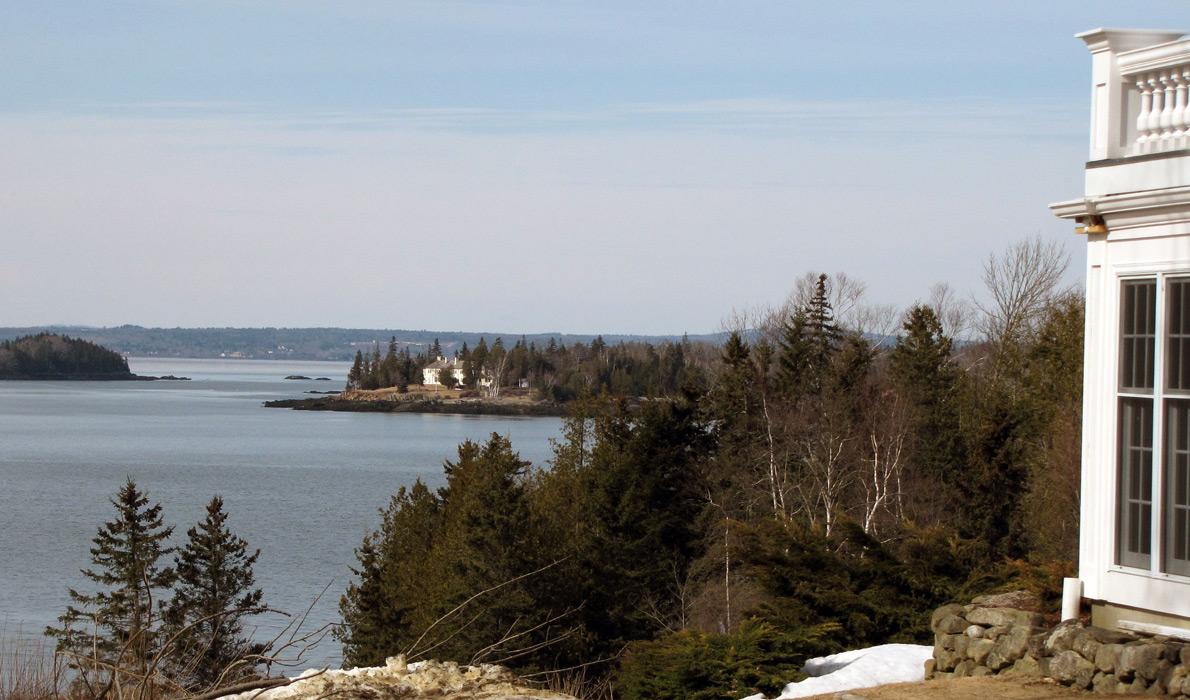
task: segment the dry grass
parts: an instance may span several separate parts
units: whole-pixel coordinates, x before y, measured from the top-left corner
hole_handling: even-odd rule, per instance
[[[847,693],[833,693],[813,697],[821,700],[845,697],[850,699],[877,700],[1067,700],[1080,697],[1087,698],[1092,694],[1063,687],[1049,680],[991,677],[969,678],[943,679],[923,682],[894,684],[872,688],[852,690]]]
[[[22,639],[20,635],[9,636],[0,629],[0,700],[48,700],[61,697],[64,678],[64,669],[59,658],[54,656],[52,647],[43,639]]]

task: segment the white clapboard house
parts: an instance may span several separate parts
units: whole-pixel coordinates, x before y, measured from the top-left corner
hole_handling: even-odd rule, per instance
[[[1087,244],[1085,368],[1079,573],[1083,598],[1091,603],[1093,624],[1183,635],[1190,629],[1190,38],[1171,31],[1098,29],[1080,34],[1092,55],[1090,142],[1083,197],[1051,205],[1054,214],[1073,221]]]

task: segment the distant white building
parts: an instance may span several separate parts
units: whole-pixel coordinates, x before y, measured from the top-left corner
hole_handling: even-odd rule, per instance
[[[456,386],[462,386],[464,379],[463,362],[457,358],[447,359],[440,357],[422,369],[424,386],[442,386],[441,378],[443,372],[449,372],[454,377]],[[491,379],[486,370],[478,381],[479,386],[483,388],[491,387]]]
[[[1087,240],[1085,361],[1079,573],[1083,597],[1091,601],[1094,624],[1184,635],[1190,628],[1190,39],[1179,32],[1099,29],[1079,34],[1092,53],[1090,157],[1086,165],[1085,192],[1080,199],[1050,205],[1056,216],[1075,221]]]
[[[439,357],[435,361],[423,368],[423,384],[427,386],[442,386],[441,378],[443,372],[448,372],[454,377],[456,385],[461,385],[464,378],[464,371],[461,363],[456,357],[449,360]]]

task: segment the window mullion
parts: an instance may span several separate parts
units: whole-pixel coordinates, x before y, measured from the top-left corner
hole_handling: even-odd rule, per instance
[[[1165,388],[1166,360],[1164,352],[1167,319],[1165,315],[1166,291],[1167,282],[1165,273],[1159,273],[1154,290],[1155,296],[1153,326],[1154,347],[1153,356],[1153,448],[1151,454],[1152,463],[1151,500],[1151,533],[1150,570],[1158,574],[1164,567],[1164,469],[1168,447],[1165,442]]]

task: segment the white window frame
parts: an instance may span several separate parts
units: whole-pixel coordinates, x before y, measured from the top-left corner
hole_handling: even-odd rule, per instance
[[[1112,383],[1110,418],[1112,428],[1110,474],[1112,513],[1109,544],[1109,571],[1190,584],[1190,575],[1165,572],[1167,507],[1165,500],[1167,446],[1165,442],[1166,423],[1165,406],[1167,398],[1190,399],[1190,394],[1166,393],[1167,359],[1165,355],[1165,336],[1167,332],[1166,301],[1168,282],[1172,279],[1190,279],[1190,265],[1181,264],[1152,269],[1117,269],[1113,294],[1111,361]],[[1123,397],[1152,400],[1152,479],[1150,531],[1151,539],[1148,569],[1121,564],[1121,497],[1120,458],[1121,454],[1120,401]],[[1125,392],[1121,385],[1121,363],[1122,309],[1124,284],[1130,281],[1155,281],[1154,375],[1152,393]]]

